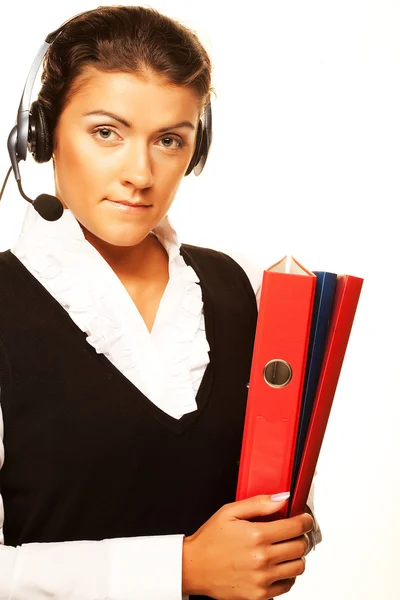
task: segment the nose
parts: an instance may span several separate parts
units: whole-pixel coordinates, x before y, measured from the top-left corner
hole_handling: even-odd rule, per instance
[[[153,176],[150,151],[145,141],[135,140],[130,146],[126,154],[121,173],[121,181],[125,184],[129,183],[133,185],[137,188],[144,189],[153,185]]]

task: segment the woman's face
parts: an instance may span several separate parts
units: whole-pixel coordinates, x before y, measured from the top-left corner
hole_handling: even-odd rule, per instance
[[[200,113],[199,100],[192,89],[181,86],[173,86],[159,76],[147,71],[145,78],[131,73],[101,71],[89,66],[76,81],[77,85],[59,119],[54,135],[54,169],[56,194],[66,208],[70,209],[86,233],[113,246],[133,246],[141,242],[168,212],[194,151],[197,125]],[[128,208],[115,202],[123,201],[142,205]]]

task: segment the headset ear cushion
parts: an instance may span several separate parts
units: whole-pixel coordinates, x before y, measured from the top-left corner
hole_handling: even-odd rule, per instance
[[[196,140],[195,149],[188,167],[185,173],[185,176],[190,174],[193,169],[198,163],[201,156],[201,152],[203,136],[203,127],[202,122],[200,119],[198,126],[196,134]]]
[[[208,150],[208,134],[207,130],[203,130],[203,133],[200,147],[199,149],[198,158],[194,167],[194,171],[195,175],[199,175],[202,171],[207,158]]]
[[[34,101],[31,106],[29,121],[28,147],[37,163],[43,163],[49,161],[52,155],[52,144],[48,129],[45,113],[42,104],[38,101]]]

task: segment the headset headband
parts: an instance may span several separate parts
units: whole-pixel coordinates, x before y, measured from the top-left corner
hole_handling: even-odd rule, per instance
[[[39,49],[30,69],[24,88],[17,114],[17,126],[18,130],[17,147],[17,152],[19,160],[26,160],[28,139],[29,123],[29,115],[31,103],[31,98],[35,80],[43,59],[50,45],[63,30],[66,25],[81,16],[93,12],[98,9],[93,9],[88,11],[84,11],[70,18],[54,31],[47,35],[45,41]]]
[[[31,103],[31,96],[35,80],[44,56],[45,55],[50,44],[45,41],[40,48],[32,64],[26,81],[18,110],[17,119],[18,136],[17,139],[17,152],[19,160],[26,160],[27,152],[28,135],[29,125],[29,115]]]

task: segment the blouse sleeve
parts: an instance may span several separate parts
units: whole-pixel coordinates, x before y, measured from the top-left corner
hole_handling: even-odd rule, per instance
[[[230,256],[241,266],[246,273],[255,294],[258,308],[259,308],[264,267],[257,263],[250,261],[246,255],[238,252],[230,252]],[[308,535],[310,543],[308,553],[311,549],[315,549],[315,546],[322,541],[322,535],[321,530],[315,515],[314,504],[314,500],[315,480],[317,471],[315,471],[307,501],[306,510],[310,513],[314,520],[314,528]]]
[[[16,547],[4,545],[2,531],[4,520],[4,506],[0,495],[0,597],[9,600],[47,600],[51,597],[55,600],[155,600],[182,600],[182,551],[183,535],[173,535],[107,539],[100,541],[81,541],[46,543],[29,543]],[[2,412],[0,406],[0,470],[4,464],[3,421]]]

